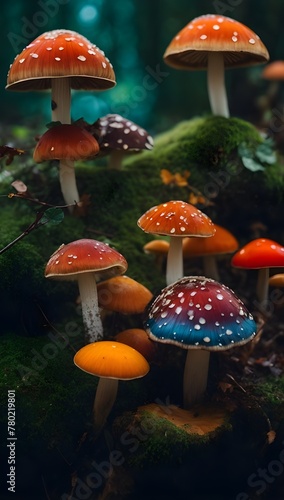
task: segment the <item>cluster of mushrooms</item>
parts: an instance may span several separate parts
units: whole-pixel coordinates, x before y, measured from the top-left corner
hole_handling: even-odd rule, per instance
[[[146,233],[168,237],[163,243],[158,239],[145,245],[145,252],[166,254],[166,286],[156,297],[145,287],[126,275],[128,265],[123,255],[105,243],[91,239],[81,239],[60,246],[49,259],[45,271],[46,278],[78,281],[86,344],[75,355],[74,362],[80,369],[99,378],[94,404],[94,425],[97,432],[102,429],[116,399],[119,380],[129,380],[145,376],[148,372],[153,354],[159,343],[172,344],[187,350],[183,384],[183,407],[188,409],[201,400],[206,390],[210,352],[228,349],[245,344],[254,338],[257,332],[256,323],[244,304],[227,286],[220,284],[216,256],[235,252],[231,265],[241,268],[259,268],[257,296],[260,301],[266,300],[270,267],[284,266],[284,247],[268,239],[256,239],[238,251],[238,242],[227,230],[213,223],[209,217],[191,204],[177,199],[149,208],[137,221],[139,228]],[[41,35],[26,47],[15,59],[8,73],[7,90],[31,91],[51,89],[52,126],[40,138],[34,150],[34,161],[58,160],[60,185],[65,202],[72,206],[81,200],[77,189],[74,162],[110,153],[110,168],[120,168],[123,154],[130,150],[153,149],[153,139],[143,128],[118,115],[108,115],[97,120],[91,125],[71,123],[71,89],[105,90],[115,86],[115,76],[112,65],[101,50],[81,35],[69,30],[55,30]],[[240,23],[220,15],[206,15],[195,19],[176,35],[164,54],[165,63],[183,69],[207,69],[209,97],[213,114],[229,117],[229,113],[224,82],[224,68],[261,63],[268,60],[267,50],[257,35]],[[144,314],[144,330],[138,329],[121,332],[113,341],[105,338],[101,311],[108,310],[124,313]],[[187,255],[204,257],[204,276],[184,276],[184,259]]]

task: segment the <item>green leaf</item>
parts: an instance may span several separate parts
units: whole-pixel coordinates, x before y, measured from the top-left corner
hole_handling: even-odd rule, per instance
[[[242,157],[242,161],[244,166],[251,171],[255,172],[258,171],[265,170],[263,166],[252,158],[246,157]]]
[[[243,142],[238,146],[238,153],[241,158],[245,157],[248,158],[253,158],[254,154],[252,150],[253,149],[248,148],[247,144]]]
[[[276,155],[274,151],[272,149],[270,145],[265,142],[263,144],[259,145],[255,152],[256,156],[262,163],[266,163],[270,165],[275,163],[276,161]]]
[[[40,221],[41,224],[44,224],[49,223],[53,225],[57,225],[57,224],[61,223],[64,218],[64,213],[62,209],[55,207],[54,209],[53,207],[46,210],[45,211]]]

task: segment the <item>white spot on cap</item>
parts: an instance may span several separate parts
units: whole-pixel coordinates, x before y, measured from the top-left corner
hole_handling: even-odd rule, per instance
[[[33,53],[29,55],[31,55],[31,57],[36,58],[40,57],[37,55],[39,54]]]
[[[227,335],[232,335],[233,334],[232,330],[227,329],[226,332]]]
[[[206,40],[207,39],[207,35],[204,34],[200,36],[201,41],[202,40]]]
[[[221,27],[217,24],[213,25],[213,27],[214,30],[219,30],[220,28]]]
[[[175,309],[175,313],[177,314],[180,314],[182,310],[182,307],[178,307]]]
[[[212,305],[210,304],[206,304],[204,307],[204,309],[209,310],[213,309],[212,308]]]
[[[201,317],[200,319],[199,317],[199,323],[201,324],[205,324],[206,322],[205,318]]]
[[[205,342],[208,343],[212,340],[208,337],[209,336],[203,338],[204,343]]]
[[[201,328],[202,327],[198,324],[194,325],[194,327],[195,330],[200,330]]]
[[[56,62],[57,61],[60,61],[62,59],[58,57],[55,57]]]
[[[232,36],[232,40],[233,42],[237,42],[238,40],[239,39],[235,36]]]
[[[81,61],[86,61],[86,57],[82,55],[81,55],[76,58]]]
[[[255,44],[256,43],[255,39],[251,38],[250,40],[249,38],[249,43],[251,44]]]
[[[224,298],[222,294],[218,294],[217,293],[216,298],[221,301],[221,300],[225,299]]]

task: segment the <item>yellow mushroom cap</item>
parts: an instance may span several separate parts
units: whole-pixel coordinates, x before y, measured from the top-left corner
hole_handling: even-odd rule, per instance
[[[144,357],[137,351],[128,345],[114,341],[101,341],[88,344],[81,348],[74,356],[74,364],[83,371],[96,376],[106,378],[124,380],[129,380],[143,377],[149,372],[150,366]]]

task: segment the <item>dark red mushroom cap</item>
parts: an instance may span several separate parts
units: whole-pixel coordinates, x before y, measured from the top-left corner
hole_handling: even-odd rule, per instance
[[[233,267],[251,269],[257,269],[275,267],[284,267],[284,247],[278,243],[272,240],[264,238],[258,238],[253,240],[241,248],[232,258],[231,263]]]
[[[39,163],[48,160],[71,160],[73,161],[90,158],[96,156],[99,152],[99,145],[96,139],[87,131],[73,124],[59,124],[61,125],[56,125],[47,130],[40,138],[35,147],[33,157],[35,162]]]
[[[75,89],[94,90],[102,90],[110,88],[116,84],[114,71],[110,62],[106,57],[103,51],[83,36],[73,31],[61,29],[57,29],[42,34],[33,41],[17,56],[12,64],[8,73],[6,90],[42,90],[51,88],[51,80],[55,78],[69,78],[71,88]]]
[[[91,127],[95,137],[98,139],[100,146],[101,152],[107,153],[112,150],[135,151],[139,151],[145,149],[150,151],[153,147],[153,139],[145,129],[118,114],[109,114],[98,119]]]
[[[127,263],[125,259],[120,253],[113,249],[108,245],[99,241],[88,239],[80,239],[59,247],[51,256],[46,266],[45,273],[45,277],[60,279],[66,279],[75,280],[78,274],[89,272],[96,272],[97,281],[103,279],[107,279],[117,275],[123,274],[127,269]]]
[[[248,311],[242,301],[226,286],[208,278],[202,277],[185,277],[164,288],[161,292],[149,306],[145,323],[145,328],[151,338],[156,341],[175,344],[186,349],[207,349],[211,351],[225,349],[244,344],[253,338],[256,333],[256,325],[252,316]]]

